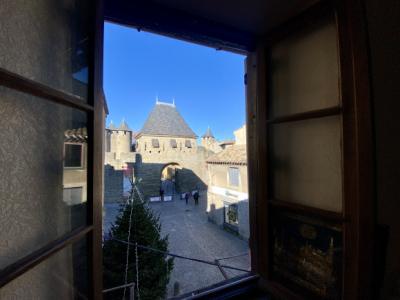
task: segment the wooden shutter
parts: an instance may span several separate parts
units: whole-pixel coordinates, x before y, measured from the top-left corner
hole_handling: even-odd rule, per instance
[[[355,0],[345,4],[332,5],[324,1],[272,31],[260,41],[256,51],[248,55],[246,65],[249,179],[250,200],[250,215],[254,220],[251,226],[252,269],[261,275],[261,285],[275,295],[287,299],[369,299],[371,291],[372,262],[365,258],[372,257],[373,229],[372,138],[366,51],[360,46],[365,44],[361,6]]]

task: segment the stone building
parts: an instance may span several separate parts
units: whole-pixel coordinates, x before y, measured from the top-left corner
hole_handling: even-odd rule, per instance
[[[246,143],[246,138],[245,125],[236,131],[235,130],[236,143],[213,155],[207,159],[208,183],[207,202],[207,211],[210,221],[227,229],[236,233],[244,239],[249,239],[249,223],[248,200],[247,164]]]
[[[117,128],[112,121],[109,126],[105,131],[105,159],[104,182],[104,202],[113,202],[120,201],[124,195],[124,190],[126,193],[126,188],[124,188],[124,183],[129,181],[129,179],[124,177],[124,170],[129,167],[132,167],[135,161],[135,155],[132,143],[133,139],[133,132],[129,127],[124,119]]]
[[[88,136],[86,127],[71,129],[64,131],[64,160],[63,165],[64,169],[63,174],[63,200],[66,204],[71,206],[74,205],[81,204],[87,201],[87,142]]]
[[[219,143],[215,138],[210,128],[209,126],[206,132],[202,137],[201,143],[203,147],[207,149],[216,153],[221,151],[222,149],[222,148]]]
[[[178,111],[174,103],[168,103],[157,101],[150,113],[141,130],[136,136],[136,158],[134,166],[134,173],[135,177],[140,179],[140,187],[145,197],[155,201],[160,200],[160,190],[163,190],[165,196],[163,200],[172,200],[173,195],[194,190],[205,190],[207,178],[205,161],[213,152],[205,147],[197,145],[197,136],[189,126]]]
[[[125,120],[122,120],[121,124],[117,127],[111,122],[109,126],[105,132],[105,165],[109,165],[113,167],[117,170],[121,170],[125,168],[128,163],[133,163],[135,158],[132,142],[133,138],[133,131],[129,127]]]

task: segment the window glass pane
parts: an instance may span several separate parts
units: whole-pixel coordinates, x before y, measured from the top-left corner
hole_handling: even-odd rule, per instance
[[[82,202],[82,199],[83,187],[74,187],[70,188],[64,188],[63,193],[63,200],[68,204],[73,205],[78,204]]]
[[[332,21],[313,30],[297,34],[281,41],[272,47],[271,52],[271,62],[272,66],[271,83],[271,91],[272,95],[270,111],[272,117],[291,114],[334,106],[339,104],[339,82],[338,51],[336,27],[334,21]]]
[[[67,167],[82,167],[82,163],[83,159],[82,155],[83,155],[82,149],[82,145],[80,144],[72,144],[66,143],[65,146],[65,155],[64,166]]]
[[[49,258],[0,289],[0,299],[38,299],[43,300],[66,299],[76,300],[81,299],[88,299],[88,268],[87,255],[86,238],[72,245],[65,248],[49,257]]]
[[[88,27],[90,20],[87,0],[66,0],[62,1],[44,0],[27,1],[23,0],[6,0],[1,2],[0,11],[1,26],[0,31],[0,67],[28,78],[86,99],[87,95],[88,71]]]
[[[229,168],[229,184],[232,186],[239,186],[239,169],[235,168]]]
[[[342,277],[343,251],[342,230],[337,224],[327,223],[321,219],[308,217],[293,213],[284,212],[277,210],[273,210],[270,215],[271,221],[271,238],[270,242],[271,256],[271,279],[279,282],[290,288],[292,291],[301,295],[309,295],[308,299],[342,299]]]
[[[273,125],[270,132],[272,140],[271,154],[273,189],[273,197],[278,200],[288,201],[327,210],[339,212],[342,208],[341,145],[341,121],[339,116],[330,117]]]
[[[86,224],[87,174],[86,165],[77,169],[64,168],[64,144],[79,140],[84,146],[87,140],[86,123],[86,113],[6,88],[0,86],[0,127],[4,130],[0,131],[1,146],[0,151],[0,201],[1,205],[0,214],[0,268],[4,267],[75,228]],[[76,193],[73,197],[74,201],[70,202],[70,197],[63,200],[63,188],[82,187],[82,191],[79,202]],[[85,147],[83,156],[87,156]]]

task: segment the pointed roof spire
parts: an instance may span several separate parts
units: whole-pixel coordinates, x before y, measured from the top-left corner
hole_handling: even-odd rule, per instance
[[[206,132],[202,137],[205,138],[214,138],[213,134],[210,128],[210,126],[208,126],[208,128]]]
[[[118,129],[123,130],[130,130],[128,125],[125,120],[125,118],[123,118],[121,122],[121,124],[120,124]]]
[[[117,129],[116,128],[112,120],[111,120],[108,128],[113,130]]]
[[[138,136],[144,135],[151,136],[157,135],[158,136],[184,137],[193,138],[197,138],[196,134],[192,130],[186,122],[178,111],[175,105],[170,103],[160,102],[155,105],[153,109],[150,113],[141,130]]]

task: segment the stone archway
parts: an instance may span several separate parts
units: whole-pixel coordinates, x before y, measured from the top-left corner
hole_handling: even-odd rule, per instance
[[[183,168],[177,163],[168,163],[162,168],[161,172],[160,181],[161,181],[160,186],[160,192],[162,189],[164,196],[173,196],[178,193],[177,192],[177,171]]]

